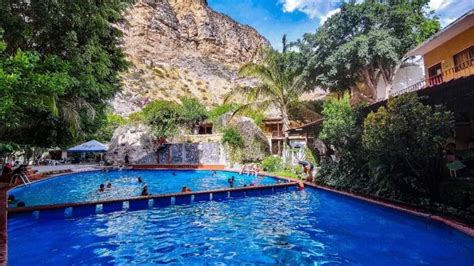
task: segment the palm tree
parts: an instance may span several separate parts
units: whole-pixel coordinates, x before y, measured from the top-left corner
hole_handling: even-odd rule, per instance
[[[288,137],[287,131],[290,127],[290,117],[289,110],[295,108],[302,108],[307,109],[300,100],[301,94],[310,89],[309,85],[306,81],[302,74],[303,73],[304,65],[299,54],[291,51],[287,51],[286,43],[284,40],[284,46],[283,53],[270,49],[263,50],[263,62],[259,64],[255,63],[249,63],[241,67],[238,74],[242,77],[254,78],[260,81],[256,86],[239,87],[230,92],[226,98],[226,102],[233,97],[242,97],[242,94],[246,99],[246,104],[242,105],[235,113],[237,113],[245,109],[254,109],[265,110],[271,106],[276,107],[281,112],[284,133],[286,138]]]
[[[62,120],[67,126],[71,134],[75,136],[81,131],[82,127],[81,111],[85,113],[90,118],[94,119],[96,115],[96,112],[93,106],[83,98],[76,96],[69,96],[58,99],[56,108],[59,110],[58,112]]]

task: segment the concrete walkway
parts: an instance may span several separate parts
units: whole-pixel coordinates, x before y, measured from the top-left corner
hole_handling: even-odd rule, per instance
[[[79,164],[69,164],[67,165],[56,165],[36,166],[32,166],[32,169],[36,170],[40,173],[54,172],[57,171],[65,171],[69,170],[73,172],[78,172],[96,170],[100,167],[96,164],[83,164],[85,165]]]

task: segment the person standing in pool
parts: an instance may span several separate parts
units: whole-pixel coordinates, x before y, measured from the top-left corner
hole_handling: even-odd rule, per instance
[[[302,165],[304,169],[304,173],[308,175],[307,176],[306,181],[313,182],[313,174],[314,166],[311,162],[305,161],[299,161],[298,164]]]
[[[148,189],[147,185],[145,185],[142,190],[141,195],[141,196],[145,196],[149,195]]]
[[[183,193],[187,193],[192,192],[191,189],[190,189],[185,186],[183,187],[182,188],[181,192]]]
[[[235,178],[233,175],[232,177],[228,179],[229,187],[232,188],[234,187],[235,179]]]

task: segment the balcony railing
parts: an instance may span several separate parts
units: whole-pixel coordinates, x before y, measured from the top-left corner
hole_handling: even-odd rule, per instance
[[[390,92],[389,96],[394,97],[406,93],[420,90],[429,87],[438,85],[451,80],[469,76],[474,75],[474,59],[469,60],[444,71],[441,74],[425,79],[406,88],[395,92]]]
[[[272,137],[283,137],[284,135],[282,131],[272,131]]]

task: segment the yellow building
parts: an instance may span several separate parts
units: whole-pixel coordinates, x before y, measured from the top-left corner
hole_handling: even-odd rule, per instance
[[[474,75],[474,8],[453,22],[424,42],[409,52],[407,56],[423,56],[425,71],[425,77],[424,84],[419,84],[418,88],[436,85],[458,78]]]

